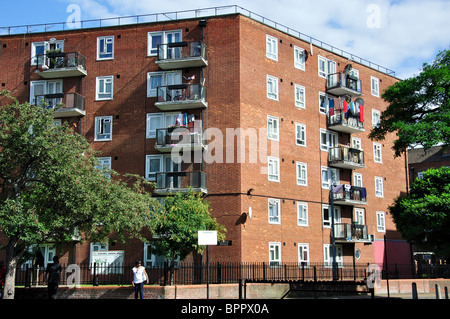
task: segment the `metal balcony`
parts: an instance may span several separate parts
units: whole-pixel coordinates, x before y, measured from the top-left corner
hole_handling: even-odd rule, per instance
[[[85,111],[84,100],[85,102],[84,96],[76,93],[58,93],[54,94],[41,95],[35,96],[35,104],[55,109],[53,116],[56,118],[70,117],[83,116],[87,113]]]
[[[371,243],[373,237],[368,234],[367,227],[366,225],[348,224],[335,224],[335,239],[337,243],[356,243],[360,242],[367,243]]]
[[[179,127],[175,128],[156,129],[156,143],[155,148],[161,152],[170,152],[176,147],[180,148],[184,151],[194,151],[206,149],[206,142],[204,139],[203,132],[201,128],[193,127]]]
[[[156,173],[156,184],[155,193],[159,194],[164,195],[176,192],[187,192],[191,188],[197,192],[207,193],[206,182],[206,173],[199,171],[191,171],[189,172],[160,172]]]
[[[364,123],[362,122],[359,113],[355,114],[350,111],[345,112],[341,109],[335,109],[333,114],[328,113],[328,128],[331,130],[350,134],[363,132],[365,131],[364,127]]]
[[[367,205],[367,195],[366,188],[348,185],[341,184],[333,187],[332,186],[334,204],[339,205],[357,206],[360,205]]]
[[[158,54],[156,63],[161,69],[165,70],[208,66],[207,65],[208,63],[206,59],[206,45],[199,41],[192,42],[178,42],[158,45]]]
[[[37,62],[36,73],[40,75],[41,77],[49,79],[57,78],[87,76],[86,65],[86,57],[76,52],[49,52],[51,53],[41,54],[37,56]]]
[[[183,83],[179,84],[164,86],[159,86],[157,89],[157,101],[154,105],[163,111],[172,110],[190,109],[197,108],[207,108],[207,103],[205,98],[206,96],[206,90],[204,86],[199,84],[191,84]]]
[[[340,145],[340,146],[329,149],[329,166],[345,169],[354,169],[365,168],[366,166],[364,163],[364,153],[362,150],[349,147],[349,146]]]
[[[326,91],[329,95],[330,94],[337,96],[341,96],[346,95],[352,97],[362,96],[361,85],[361,80],[360,80],[352,75],[344,73],[335,73],[333,74],[329,74],[327,78]]]

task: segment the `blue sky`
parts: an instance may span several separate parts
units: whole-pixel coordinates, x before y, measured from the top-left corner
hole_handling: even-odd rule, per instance
[[[395,71],[397,77],[404,79],[419,73],[424,62],[431,62],[439,51],[450,48],[450,0],[347,0],[343,1],[329,0],[237,0],[233,2],[218,0],[196,0],[195,2],[175,0],[43,0],[37,2],[30,0],[16,0],[2,2],[2,16],[0,20],[0,27],[9,26],[65,22],[74,11],[67,11],[70,5],[79,7],[82,20],[122,16],[147,14],[214,7],[218,6],[237,5],[303,33]]]

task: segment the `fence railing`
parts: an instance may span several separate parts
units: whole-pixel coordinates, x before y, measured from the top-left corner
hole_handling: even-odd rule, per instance
[[[209,283],[213,284],[230,283],[237,283],[241,280],[266,282],[275,281],[333,281],[333,268],[327,263],[286,263],[273,266],[269,262],[253,263],[229,263],[211,262],[209,266],[205,263],[198,264],[190,263],[177,263],[172,267],[167,263],[147,266],[146,271],[149,277],[149,284],[164,285],[188,285]],[[79,285],[130,285],[133,278],[132,269],[135,265],[127,264],[105,264],[82,264],[77,266],[79,273]],[[391,264],[387,265],[379,265],[382,278],[397,279],[438,278],[450,278],[450,265],[420,265]],[[359,281],[366,280],[370,274],[369,265],[362,265],[344,264],[338,263],[336,271],[336,278],[340,281]],[[29,286],[44,285],[45,268],[35,268],[25,265],[18,268],[16,274],[16,286]],[[67,264],[62,266],[60,285],[72,285],[71,279],[75,277]]]

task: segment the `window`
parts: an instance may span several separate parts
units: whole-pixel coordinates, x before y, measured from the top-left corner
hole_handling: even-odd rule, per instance
[[[376,212],[377,218],[377,231],[380,232],[385,232],[385,212],[379,211]]]
[[[156,130],[162,128],[166,128],[171,125],[175,125],[176,124],[176,120],[179,114],[180,113],[174,113],[167,112],[163,113],[148,113],[147,116],[147,120],[146,137],[149,138],[155,138],[156,136]]]
[[[280,165],[279,158],[273,157],[268,157],[268,180],[270,181],[274,181],[279,182],[280,180]]]
[[[273,76],[267,75],[267,97],[270,99],[279,101],[278,100],[278,78]]]
[[[278,199],[273,199],[269,198],[268,201],[268,216],[269,224],[279,224],[281,223],[280,216],[280,200]]]
[[[356,149],[360,149],[360,150],[362,149],[361,138],[353,137],[352,138],[352,147]]]
[[[158,45],[179,42],[182,40],[182,30],[173,30],[169,31],[148,32],[148,56],[153,56],[158,55]],[[165,59],[166,58],[172,58],[181,57],[181,47],[168,48],[167,46],[161,46],[160,49],[160,53],[159,58]]]
[[[375,195],[378,197],[384,197],[383,188],[383,178],[381,177],[375,177]]]
[[[305,243],[298,243],[298,254],[299,266],[305,265],[303,266],[309,266],[309,244]]]
[[[97,77],[96,80],[96,100],[109,100],[113,99],[113,77],[112,75],[110,76],[105,76]]]
[[[359,187],[363,187],[362,175],[363,174],[354,172],[353,175],[353,185]]]
[[[371,76],[371,94],[374,96],[379,97],[379,79],[375,77]]]
[[[339,169],[325,167],[323,166],[322,165],[321,170],[322,188],[327,189],[329,190],[331,185],[335,184],[338,185],[340,180],[339,175]]]
[[[295,84],[295,106],[300,108],[304,108],[306,107],[305,100],[305,87],[297,84]]]
[[[297,222],[298,226],[308,226],[308,204],[303,202],[297,202]]]
[[[56,106],[60,103],[62,103],[62,98],[58,97],[54,98],[45,98],[45,95],[63,93],[63,80],[42,80],[38,81],[30,81],[30,104],[35,105],[41,105],[45,103],[50,107]]]
[[[270,116],[267,117],[268,137],[269,139],[278,141],[279,139],[279,121],[278,117]]]
[[[372,127],[374,128],[378,127],[380,123],[380,119],[381,115],[379,114],[381,114],[379,110],[372,109]]]
[[[365,212],[363,208],[355,208],[355,215],[354,220],[355,224],[360,225],[365,225]]]
[[[382,145],[378,143],[373,143],[374,158],[374,162],[377,163],[382,163]]]
[[[297,171],[297,185],[306,186],[307,186],[307,164],[305,163],[298,162],[296,163]]]
[[[322,205],[322,214],[323,228],[330,228],[332,224],[331,215],[331,209],[332,208],[327,205]],[[339,206],[335,206],[334,209],[334,221],[335,225],[340,223],[341,219],[341,211]]]
[[[168,260],[165,256],[157,255],[155,251],[155,247],[154,243],[150,242],[146,242],[145,244],[144,242],[144,251],[143,266],[146,267],[150,267],[160,265],[164,265],[165,262],[172,262],[172,260]],[[176,267],[179,265],[180,261],[180,255],[173,260],[175,264],[173,265]],[[152,237],[156,239],[156,236]]]
[[[318,66],[318,73],[320,77],[324,77],[325,78],[330,74],[336,73],[336,62],[332,60],[330,60],[324,57],[320,56],[319,55],[318,61],[319,65]]]
[[[106,60],[113,59],[114,57],[114,36],[106,36],[102,37],[98,37],[97,40],[97,60]]]
[[[332,245],[328,244],[323,244],[324,250],[324,262],[326,267],[332,267],[333,259],[332,255],[333,257]],[[335,261],[337,263],[338,267],[342,267],[343,265],[343,256],[342,245],[335,245],[336,250]]]
[[[109,172],[108,172],[111,168],[111,157],[100,157],[98,158],[99,162],[99,164],[95,167],[101,171],[105,171],[104,173],[105,177],[110,178],[111,176]]]
[[[266,57],[273,60],[278,61],[278,42],[277,38],[273,37],[269,35],[266,35]]]
[[[162,172],[163,170],[163,159],[162,155],[147,155],[146,160],[146,179],[150,181],[155,181],[156,179],[156,173],[158,172]]]
[[[281,243],[279,242],[269,242],[269,265],[272,267],[280,266],[281,262]]]
[[[327,152],[331,149],[335,148],[338,144],[338,137],[337,133],[333,133],[329,131],[322,129],[320,129],[320,147],[322,151],[326,151]]]
[[[165,90],[164,86],[170,85],[178,84],[182,84],[182,78],[181,71],[168,71],[164,72],[151,72],[147,73],[147,97],[158,97],[158,87],[164,87],[159,89]],[[164,100],[165,96],[164,91],[162,91],[159,96],[161,96]]]
[[[112,116],[105,116],[101,117],[96,117],[95,120],[95,136],[94,141],[108,141],[112,140],[112,129],[113,121]]]
[[[294,67],[296,68],[304,71],[305,69],[306,54],[307,54],[305,50],[296,46],[294,46]]]
[[[55,51],[57,50],[63,52],[64,50],[64,41],[62,40],[58,40],[50,42],[48,41],[37,42],[33,42],[31,46],[31,65],[35,65],[39,62],[40,65],[42,65],[44,61],[43,56],[39,56],[39,55],[43,55],[48,51]]]
[[[306,147],[306,125],[298,123],[295,123],[296,135],[296,145]]]
[[[328,105],[329,96],[326,94],[322,92],[319,92],[319,113],[323,114],[327,114],[327,108],[329,104]]]

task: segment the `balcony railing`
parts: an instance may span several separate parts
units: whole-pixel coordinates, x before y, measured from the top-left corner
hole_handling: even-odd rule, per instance
[[[184,127],[180,128],[174,128],[156,129],[156,149],[162,152],[169,152],[175,147],[181,147],[185,150],[201,150],[206,148],[206,140],[205,142],[202,129],[197,127]]]
[[[207,192],[206,185],[206,173],[199,171],[191,171],[189,172],[162,172],[156,173],[156,185],[155,192],[158,194],[166,194],[176,192],[185,192],[191,187],[194,191],[206,193]]]
[[[85,76],[87,75],[86,66],[86,57],[77,52],[49,52],[51,53],[41,54],[37,56],[37,62],[36,73],[45,78],[57,78],[68,77]]]
[[[366,225],[348,224],[335,224],[335,237],[336,241],[341,243],[346,242],[352,243],[357,242],[372,242],[372,237],[368,233]]]
[[[332,74],[329,74],[327,78],[327,84],[326,89],[327,93],[332,94],[336,96],[340,96],[347,95],[353,97],[362,95],[361,86],[361,80],[352,75],[343,73],[336,73]]]
[[[173,69],[197,67],[202,67],[207,66],[206,53],[206,45],[199,41],[195,41],[191,42],[178,42],[158,45],[158,57],[156,62],[159,67],[164,70]]]
[[[354,112],[349,109],[345,112],[341,109],[334,109],[334,113],[328,113],[328,125],[329,129],[340,132],[349,133],[357,133],[365,131],[364,127],[364,123],[361,121],[361,117],[359,112]]]
[[[340,146],[329,149],[329,160],[330,166],[346,169],[355,169],[362,168],[366,167],[364,163],[364,153],[362,150],[349,147],[349,146],[340,145]]]
[[[54,108],[55,110],[54,114],[53,114],[55,118],[65,117],[84,116],[85,112],[84,101],[85,101],[84,96],[77,93],[58,93],[54,94],[41,95],[35,96],[35,105],[44,105],[49,108]]]
[[[367,194],[366,189],[367,188],[341,184],[332,187],[334,203],[340,205],[348,205],[352,206],[357,205],[367,205],[367,197],[366,199]]]
[[[206,90],[204,86],[200,84],[191,84],[183,83],[179,84],[164,86],[159,86],[157,89],[157,101],[155,104],[159,109],[164,110],[177,110],[182,109],[203,108],[207,107],[206,96]]]

